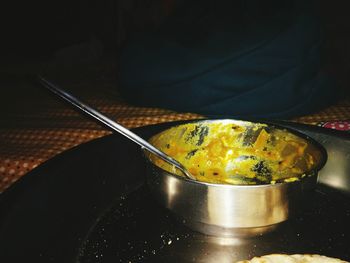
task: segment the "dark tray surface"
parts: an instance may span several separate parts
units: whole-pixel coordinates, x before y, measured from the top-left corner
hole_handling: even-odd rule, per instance
[[[305,204],[302,214],[286,223],[275,233],[253,239],[241,240],[232,240],[209,237],[193,232],[185,227],[154,202],[144,184],[144,164],[139,147],[118,135],[111,135],[79,146],[56,157],[37,168],[17,182],[0,196],[0,259],[5,262],[81,262],[168,262],[213,262],[221,259],[226,262],[269,253],[318,253],[350,260],[350,234],[348,225],[350,214],[350,197],[333,188],[319,185],[318,190],[312,193]],[[135,129],[139,134],[146,138],[172,124],[164,124]]]

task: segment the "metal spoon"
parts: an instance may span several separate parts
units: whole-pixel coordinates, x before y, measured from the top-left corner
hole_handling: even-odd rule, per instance
[[[48,89],[68,102],[72,105],[91,116],[100,123],[105,125],[114,131],[118,132],[139,145],[143,148],[154,154],[169,164],[173,165],[177,168],[188,178],[192,180],[196,180],[194,176],[190,174],[184,166],[180,163],[171,157],[155,147],[140,137],[123,126],[112,120],[83,102],[51,82],[47,80],[42,76],[38,76],[39,82]]]

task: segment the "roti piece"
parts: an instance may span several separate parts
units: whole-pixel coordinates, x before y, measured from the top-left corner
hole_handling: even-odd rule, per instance
[[[259,257],[254,257],[254,258],[250,260],[246,260],[237,262],[238,263],[350,263],[336,258],[331,258],[326,256],[320,255],[311,255],[307,254],[303,255],[299,254],[290,255],[284,254],[270,254],[272,255],[267,255]]]

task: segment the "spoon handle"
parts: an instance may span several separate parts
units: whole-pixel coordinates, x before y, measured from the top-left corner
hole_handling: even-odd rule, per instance
[[[178,162],[174,159],[152,145],[145,140],[140,137],[123,126],[114,121],[88,105],[84,103],[77,98],[41,76],[38,76],[39,82],[44,86],[55,94],[62,98],[69,103],[82,111],[105,125],[110,128],[110,129],[119,133],[136,143],[153,154],[157,156],[169,164],[173,165],[181,171],[182,171],[185,176],[190,179],[195,180],[195,179],[187,170],[182,164]]]

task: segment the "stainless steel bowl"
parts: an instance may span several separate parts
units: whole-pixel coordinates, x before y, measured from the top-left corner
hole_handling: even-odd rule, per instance
[[[156,200],[169,210],[186,225],[195,230],[206,234],[220,236],[250,236],[268,232],[277,227],[279,223],[283,222],[298,211],[298,205],[304,197],[304,193],[316,186],[318,172],[324,165],[327,157],[324,148],[309,137],[284,128],[263,124],[243,121],[229,120],[201,120],[193,123],[194,125],[209,126],[216,123],[224,123],[253,127],[246,135],[256,139],[257,125],[268,127],[269,131],[276,130],[295,135],[302,140],[306,141],[311,150],[307,153],[313,155],[316,162],[310,170],[306,170],[299,179],[288,182],[282,182],[253,185],[237,185],[188,180],[182,176],[164,169],[155,164],[153,157],[146,153],[150,172],[147,178],[148,185]]]

